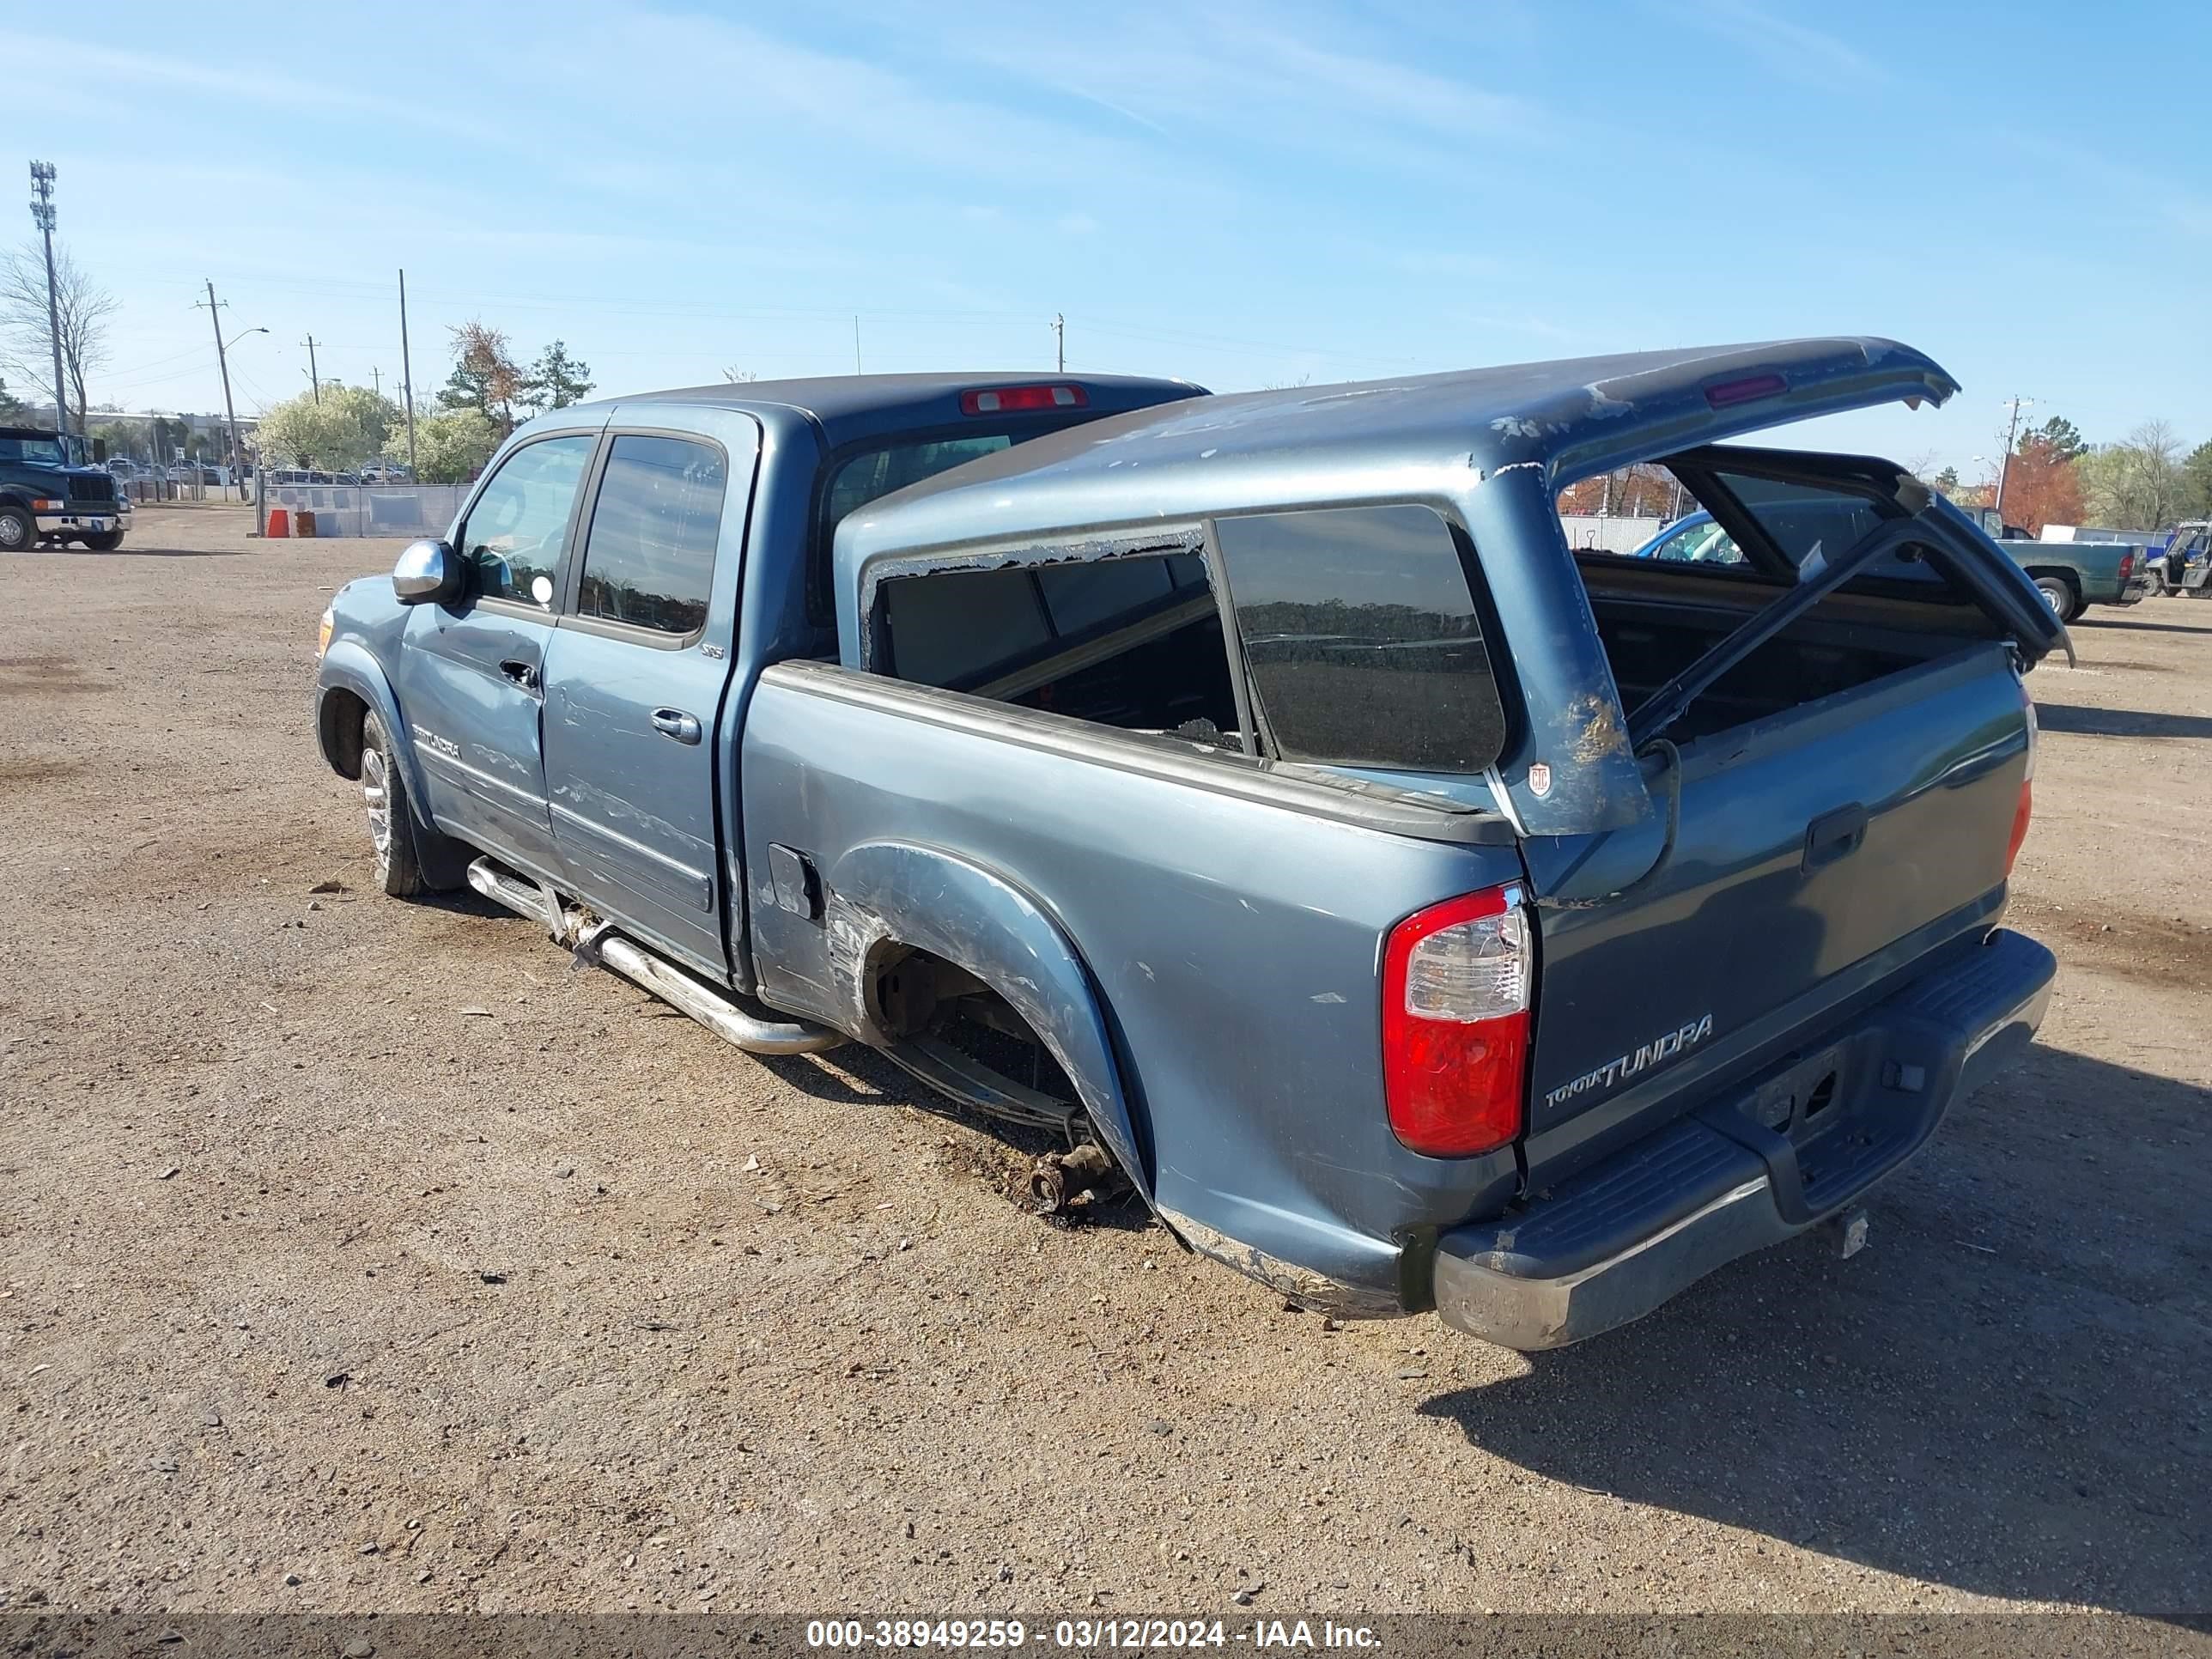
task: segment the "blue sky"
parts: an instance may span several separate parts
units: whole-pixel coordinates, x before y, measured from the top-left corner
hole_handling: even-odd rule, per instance
[[[15,178],[32,155],[57,163],[62,237],[123,301],[94,396],[141,409],[220,406],[201,283],[216,279],[229,330],[267,325],[233,354],[241,412],[305,388],[309,332],[324,374],[393,388],[400,370],[394,271],[408,269],[417,392],[444,380],[448,325],[480,314],[526,354],[560,336],[607,393],[712,380],[730,363],[769,376],[849,371],[856,313],[866,368],[1050,367],[1053,313],[1065,313],[1071,368],[1179,374],[1222,389],[1818,332],[1887,333],[1931,352],[1966,385],[1943,411],[1881,410],[1820,423],[1822,441],[1978,468],[2017,392],[2104,441],[2159,416],[2191,444],[2212,434],[2212,135],[2201,109],[2212,8],[2177,4],[1784,4],[1781,0],[1623,0],[1623,3],[905,5],[420,7],[394,0],[374,9],[234,6],[190,24],[172,7],[102,6],[96,29],[35,7],[0,20]]]

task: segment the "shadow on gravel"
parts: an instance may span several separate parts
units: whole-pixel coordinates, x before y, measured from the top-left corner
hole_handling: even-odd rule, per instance
[[[2043,732],[2099,736],[2212,739],[2212,717],[2130,709],[2117,709],[2039,702],[2036,706],[2037,724]]]
[[[2069,628],[2170,633],[2173,632],[2212,633],[2212,603],[2185,599],[2175,603],[2194,607],[2202,606],[2190,612],[2190,620],[2168,623],[2108,617],[2086,617],[2078,618]]]
[[[1474,1446],[1553,1480],[1743,1528],[1888,1572],[1984,1595],[2067,1601],[2158,1617],[2202,1610],[2212,1599],[2212,1424],[2206,1407],[2212,1351],[2203,1288],[2212,1258],[2200,1218],[2212,1212],[2212,1165],[2199,1152],[2212,1091],[2039,1046],[2017,1073],[1956,1107],[1937,1139],[1874,1200],[1870,1247],[1848,1263],[1836,1260],[1815,1234],[1729,1266],[1651,1317],[1577,1347],[1532,1357],[1529,1373],[1426,1401],[1423,1413],[1455,1423]]]
[[[188,559],[246,556],[258,550],[247,547],[197,549],[144,547],[131,544],[126,541],[123,547],[101,556],[118,557],[146,557]]]

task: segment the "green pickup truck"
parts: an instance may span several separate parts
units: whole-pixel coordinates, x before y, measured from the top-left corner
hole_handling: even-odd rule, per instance
[[[1958,506],[1960,510],[1992,538],[2033,580],[2051,610],[2062,623],[2071,623],[2090,605],[2131,605],[2154,592],[2149,559],[2144,549],[2121,542],[2057,542],[2032,539],[2021,527],[2004,524],[1996,508]]]

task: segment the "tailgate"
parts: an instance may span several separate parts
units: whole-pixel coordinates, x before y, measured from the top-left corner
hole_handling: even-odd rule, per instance
[[[1991,921],[2000,907],[2012,832],[2029,761],[2027,708],[2005,646],[1978,645],[1863,689],[1693,746],[1684,757],[1678,841],[1672,858],[1650,884],[1619,901],[1588,908],[1536,908],[1541,967],[1530,1082],[1530,1164],[1541,1161],[1544,1138],[1584,1117],[1553,1145],[1579,1144],[1730,1068],[1748,1066],[1818,1031],[1927,953]],[[1616,836],[1571,883],[1579,890],[1631,881],[1657,856],[1659,830]],[[1565,879],[1564,846],[1530,843],[1528,860],[1537,891],[1554,891]]]
[[[2024,817],[2033,727],[2021,669],[2065,638],[2024,574],[1963,516],[1890,464],[1868,459],[1705,447],[1669,463],[1776,583],[1778,595],[1629,711],[1655,801],[1675,788],[1659,735],[1679,738],[1679,828],[1670,855],[1656,823],[1589,843],[1528,842],[1542,965],[1530,1078],[1530,1165],[1564,1148],[1584,1147],[1705,1084],[1812,1041],[1932,951],[1995,921]],[[1820,640],[1791,642],[1821,596],[1865,576],[1896,611],[1948,606],[1925,657],[1826,694],[1807,675],[1861,637],[1832,620]],[[1682,718],[1771,642],[1790,666],[1783,688],[1806,700],[1695,737]],[[1620,896],[1561,902],[1565,893]]]

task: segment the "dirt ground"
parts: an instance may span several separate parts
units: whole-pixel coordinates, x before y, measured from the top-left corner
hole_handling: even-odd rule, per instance
[[[866,1054],[764,1062],[741,1055],[607,973],[575,972],[531,925],[473,900],[405,904],[376,896],[356,793],[319,761],[308,719],[317,613],[343,580],[389,567],[394,544],[254,542],[238,509],[149,508],[121,554],[33,553],[0,568],[0,1603],[94,1609],[699,1609],[1207,1612],[1447,1610],[1936,1610],[2063,1605],[2159,1613],[2212,1607],[2212,1322],[2209,1318],[2212,892],[2212,604],[2161,599],[2077,626],[2081,666],[2036,672],[2045,743],[2013,917],[2062,956],[2057,1000],[2031,1063],[1955,1109],[1937,1140],[1877,1195],[1869,1249],[1844,1263],[1809,1239],[1731,1266],[1645,1322],[1534,1360],[1458,1338],[1431,1317],[1330,1328],[1139,1223],[1056,1231],[997,1189],[1010,1146]]]

